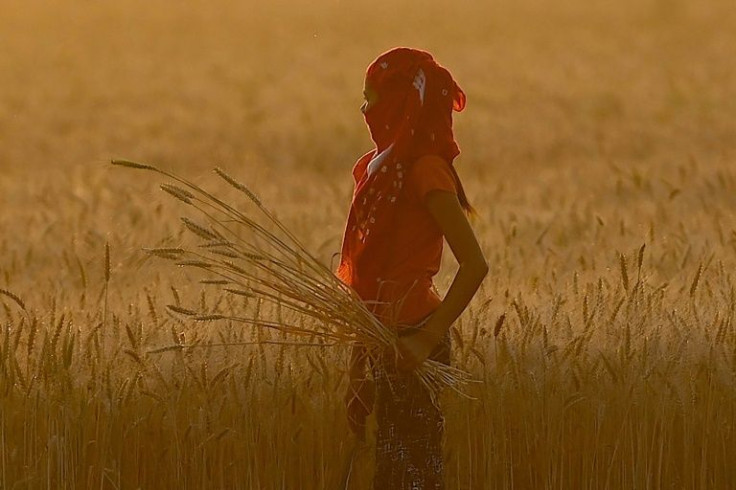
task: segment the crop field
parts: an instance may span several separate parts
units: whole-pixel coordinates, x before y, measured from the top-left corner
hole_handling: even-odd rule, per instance
[[[736,477],[736,113],[736,13],[730,0],[562,0],[428,1],[381,0],[167,1],[83,2],[0,0],[0,489],[371,489],[372,439],[360,445],[349,432],[344,403],[347,345],[284,345],[291,337],[218,318],[222,314],[282,320],[282,311],[255,298],[229,294],[196,269],[179,267],[144,250],[187,244],[189,208],[158,188],[170,181],[155,174],[109,165],[112,158],[126,158],[172,171],[250,214],[253,204],[211,171],[218,166],[243,183],[329,268],[339,247],[352,189],[351,165],[372,143],[359,110],[365,68],[379,53],[399,44],[427,49],[451,70],[468,96],[468,109],[454,117],[462,153],[455,164],[477,214],[472,222],[491,269],[476,298],[452,328],[453,362],[477,381],[440,395],[446,422],[445,458],[448,489],[708,489],[732,487]],[[448,251],[436,287],[445,292],[457,266]],[[200,320],[179,314],[169,306],[206,313]]]

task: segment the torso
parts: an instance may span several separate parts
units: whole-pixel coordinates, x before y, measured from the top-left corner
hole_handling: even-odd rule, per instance
[[[379,284],[377,301],[389,303],[387,307],[375,308],[375,312],[384,323],[410,325],[418,322],[434,311],[441,301],[434,288],[432,278],[439,271],[443,247],[443,235],[424,202],[427,192],[434,189],[456,192],[455,184],[447,162],[436,156],[425,156],[412,163],[405,180],[405,187],[396,203],[393,228],[394,232],[386,245],[389,249],[389,258],[382,276],[375,278]]]

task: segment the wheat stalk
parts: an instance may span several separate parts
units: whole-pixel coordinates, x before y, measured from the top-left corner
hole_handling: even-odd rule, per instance
[[[278,220],[249,188],[218,168],[214,172],[231,186],[242,193],[255,205],[256,213],[246,214],[190,181],[151,165],[123,160],[112,160],[113,165],[151,171],[170,178],[182,186],[167,184],[161,187],[168,194],[196,210],[207,222],[206,226],[185,217],[181,219],[189,232],[202,241],[196,250],[181,248],[147,249],[151,255],[174,261],[178,266],[196,268],[209,274],[208,283],[221,286],[227,284],[224,293],[256,297],[277,307],[277,311],[287,310],[313,321],[308,328],[279,319],[248,318],[232,315],[202,313],[173,305],[168,306],[170,311],[197,321],[225,320],[299,336],[317,336],[333,345],[347,345],[356,342],[365,346],[375,355],[388,349],[398,356],[398,336],[394,330],[384,325],[372,314],[368,305],[307,250],[290,230]],[[428,360],[414,372],[434,396],[443,385],[458,391],[463,383],[470,381],[470,376],[463,371],[432,360]],[[184,348],[178,345],[154,350],[161,351]],[[247,239],[239,232],[246,232]]]

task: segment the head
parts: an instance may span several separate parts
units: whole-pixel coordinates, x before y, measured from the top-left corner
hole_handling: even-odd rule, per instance
[[[438,154],[451,164],[460,151],[455,141],[452,126],[452,113],[462,111],[467,103],[465,95],[448,70],[438,64],[428,52],[402,47],[393,49],[379,56],[367,69],[364,86],[365,101],[361,108],[377,150],[381,151],[393,144],[396,151],[409,161],[427,154]],[[466,210],[471,209],[458,178],[461,203]]]

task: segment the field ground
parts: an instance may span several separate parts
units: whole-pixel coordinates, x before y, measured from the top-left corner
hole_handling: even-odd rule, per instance
[[[252,302],[224,300],[222,292],[199,284],[200,276],[148,257],[141,248],[180,244],[186,210],[158,190],[161,181],[106,164],[115,156],[153,163],[208,186],[215,194],[237,199],[209,172],[216,164],[246,183],[327,265],[339,247],[351,186],[349,166],[371,144],[359,112],[364,68],[380,52],[397,44],[427,48],[452,71],[468,95],[468,110],[455,118],[462,152],[457,169],[478,212],[474,224],[492,269],[479,295],[455,327],[453,359],[482,382],[466,388],[476,401],[444,393],[448,489],[728,488],[736,478],[732,453],[736,443],[736,67],[736,11],[728,0],[519,1],[477,2],[356,2],[341,0],[250,2],[77,2],[0,0],[0,287],[16,297],[0,296],[0,488],[291,488],[339,489],[353,448],[343,409],[345,349],[206,345],[251,340],[253,331],[227,324],[186,322],[167,314],[166,304],[197,305],[206,310],[268,315]],[[371,447],[357,452],[351,488],[367,488]],[[199,343],[198,348],[154,354],[147,352],[176,342]],[[449,255],[437,283],[446,289],[455,267]]]

